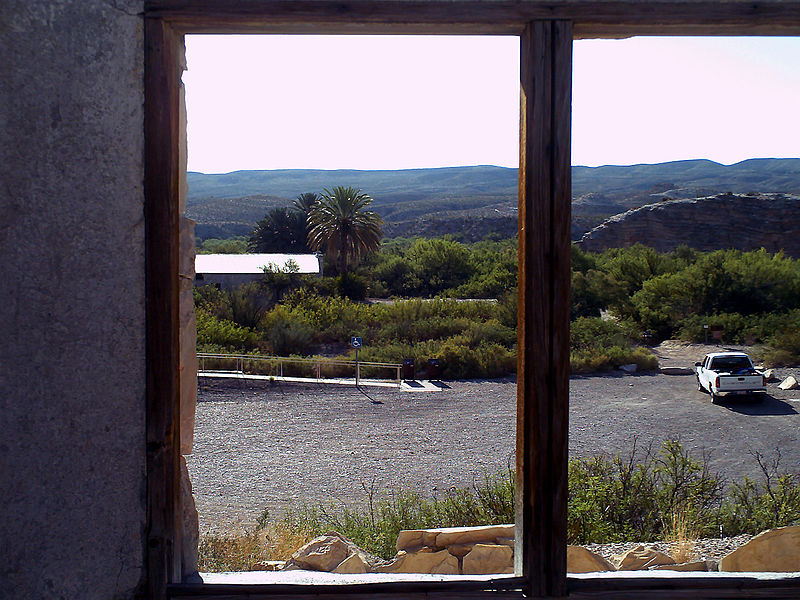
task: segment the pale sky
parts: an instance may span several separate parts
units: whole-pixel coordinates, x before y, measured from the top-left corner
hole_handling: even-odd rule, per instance
[[[519,48],[517,37],[371,36],[186,36],[188,69],[184,76],[188,111],[189,170],[213,173],[250,169],[312,168],[393,169],[487,164],[514,167],[518,166]],[[572,161],[574,165],[630,164],[701,158],[729,164],[752,157],[800,157],[800,38],[635,38],[627,40],[578,41],[574,43]]]

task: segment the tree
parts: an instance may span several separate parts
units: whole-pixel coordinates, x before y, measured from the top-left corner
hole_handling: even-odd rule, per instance
[[[382,236],[382,219],[374,212],[365,209],[374,199],[357,188],[337,186],[329,190],[325,188],[320,198],[310,211],[308,218],[309,231],[308,236],[309,246],[314,250],[320,250],[324,248],[329,257],[336,263],[340,274],[346,273],[350,263],[356,261],[364,254],[378,249]]]
[[[293,202],[292,210],[302,213],[306,218],[311,210],[318,201],[320,196],[314,192],[308,192],[299,195]]]
[[[259,221],[250,236],[248,243],[248,251],[266,253],[283,252],[302,253],[308,251],[306,228],[306,215],[299,211],[286,208],[274,208],[263,219]]]

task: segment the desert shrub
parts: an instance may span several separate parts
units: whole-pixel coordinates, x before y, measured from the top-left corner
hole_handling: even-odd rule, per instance
[[[769,347],[763,351],[761,358],[763,362],[769,366],[794,366],[800,364],[800,324],[798,319],[793,321],[792,325],[783,330],[776,333],[768,340]]]
[[[230,297],[227,293],[212,285],[206,285],[193,288],[193,296],[195,308],[204,310],[207,313],[221,319],[232,321],[232,315]]]
[[[623,365],[636,364],[639,371],[655,370],[658,366],[657,357],[648,349],[641,347],[628,347],[613,346],[604,348],[599,348],[588,350],[574,351],[570,352],[570,369],[573,374],[591,373],[611,370]]]
[[[657,453],[650,447],[638,448],[635,438],[628,453],[570,459],[568,470],[568,543],[580,544],[637,541],[676,540],[683,542],[695,536],[754,534],[770,528],[800,524],[800,481],[795,474],[781,469],[779,451],[769,458],[757,453],[753,455],[762,474],[758,480],[746,477],[730,485],[725,496],[725,480],[710,471],[709,455],[692,456],[678,440],[666,440]],[[374,487],[363,484],[364,502],[358,507],[328,504],[292,506],[281,519],[272,519],[268,510],[263,511],[254,530],[234,535],[205,535],[200,542],[200,569],[209,571],[246,569],[259,560],[288,558],[293,551],[315,536],[334,529],[352,540],[359,546],[386,559],[395,555],[395,543],[400,530],[410,529],[514,523],[514,471],[510,468],[477,481],[470,488],[451,488],[440,496],[428,497],[416,492],[395,490],[376,498]]]
[[[301,532],[306,536],[311,537],[333,530],[344,535],[366,550],[387,559],[396,555],[395,543],[400,530],[452,526],[468,526],[509,523],[514,521],[514,478],[511,469],[494,476],[487,476],[483,480],[475,482],[471,488],[451,488],[441,497],[427,498],[416,492],[394,492],[383,498],[375,498],[374,489],[364,485],[366,509],[326,505],[311,506],[305,505],[289,512],[274,524],[285,530]],[[267,510],[258,521],[261,527],[270,527],[272,523]]]
[[[263,317],[261,330],[272,354],[280,356],[297,355],[306,355],[311,352],[313,336],[313,331],[306,321],[294,313],[289,313],[282,307],[277,307]]]
[[[337,277],[336,284],[336,288],[338,295],[351,300],[362,300],[366,297],[367,289],[367,282],[365,278],[359,275],[352,273],[343,273]]]
[[[667,440],[657,454],[646,448],[643,452],[637,451],[635,441],[628,455],[599,455],[591,458],[570,460],[568,476],[568,543],[600,543],[637,540],[662,540],[674,526],[674,515],[682,511],[693,523],[702,523],[706,533],[712,534],[719,521],[719,509],[722,497],[723,480],[709,472],[707,455],[698,460],[693,458],[677,440]]]
[[[242,349],[248,349],[256,347],[258,339],[256,333],[246,327],[242,327],[230,321],[219,319],[200,308],[196,309],[198,351],[215,351],[222,349],[229,351],[236,351]]]
[[[735,535],[741,532],[750,532],[754,533],[773,528],[800,524],[800,480],[796,474],[781,470],[781,452],[777,448],[771,458],[757,452],[752,455],[759,467],[762,476],[759,481],[745,476],[741,482],[732,483],[730,493],[722,509],[722,530],[724,535]]]
[[[620,285],[609,275],[601,271],[593,269],[585,272],[575,271],[571,272],[571,319],[574,320],[581,317],[599,317],[602,310],[618,303],[619,299],[623,293]]]
[[[238,325],[252,329],[257,329],[262,318],[274,303],[274,293],[260,282],[251,282],[239,286],[230,293],[231,320]]]
[[[746,252],[735,250],[721,250],[700,255],[694,263],[679,271],[659,276],[646,281],[630,300],[634,317],[641,326],[652,331],[662,338],[670,336],[687,319],[695,315],[715,315],[729,313],[752,315],[774,312],[785,312],[798,308],[800,293],[800,271],[797,267],[797,261],[786,257],[781,253],[772,255],[764,251]]]
[[[217,238],[209,238],[203,241],[197,249],[197,254],[241,254],[247,252],[247,238],[243,236],[234,236],[225,239]]]
[[[627,364],[636,364],[640,370],[652,370],[658,367],[658,360],[649,349],[634,345],[632,340],[636,333],[634,329],[627,325],[598,318],[582,317],[572,322],[570,329],[570,364],[572,373],[584,373],[608,370]]]
[[[405,254],[405,258],[409,261],[420,283],[420,292],[425,295],[433,295],[464,283],[472,273],[469,250],[462,244],[446,237],[442,238],[418,239]]]
[[[263,537],[257,529],[252,531],[226,534],[206,534],[201,536],[198,549],[199,555],[199,561],[198,566],[200,571],[209,572],[236,571],[247,571],[255,563],[265,559]]]

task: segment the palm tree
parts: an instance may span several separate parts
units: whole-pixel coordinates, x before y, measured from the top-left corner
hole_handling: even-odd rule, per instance
[[[308,251],[306,228],[306,215],[299,211],[284,208],[273,208],[264,218],[257,223],[249,238],[248,245],[248,250],[252,252],[272,253],[277,252],[287,252],[302,253]]]
[[[313,207],[319,200],[319,195],[314,192],[305,192],[307,193],[300,194],[293,202],[292,210],[301,212],[306,218]]]
[[[357,261],[361,255],[379,249],[382,233],[381,226],[383,222],[376,213],[365,209],[373,200],[370,196],[358,189],[351,187],[336,186],[330,190],[324,189],[321,196],[310,212],[308,218],[309,231],[308,236],[309,246],[314,250],[320,250],[324,247],[328,255],[337,263],[340,274],[346,273],[348,265],[351,261]]]

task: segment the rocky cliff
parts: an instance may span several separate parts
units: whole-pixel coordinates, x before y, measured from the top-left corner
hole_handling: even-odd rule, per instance
[[[787,255],[800,258],[800,196],[777,194],[721,194],[713,196],[691,199],[669,200],[647,205],[613,216],[582,236],[579,244],[584,251],[601,251],[608,248],[629,246],[639,242],[660,251],[670,251],[683,244],[702,251],[730,248],[744,250],[764,248],[770,252],[785,251]]]

